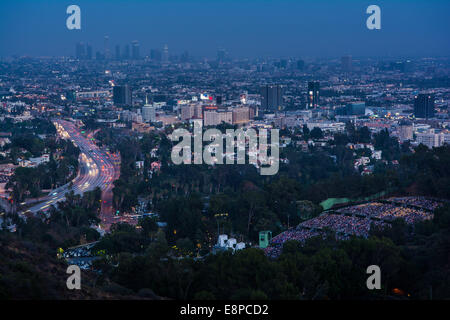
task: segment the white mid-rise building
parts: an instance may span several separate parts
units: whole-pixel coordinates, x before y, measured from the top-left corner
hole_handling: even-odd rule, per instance
[[[413,126],[411,125],[400,125],[398,129],[398,135],[399,139],[401,142],[414,139],[413,138]]]
[[[156,122],[156,109],[153,105],[149,105],[147,104],[142,107],[142,118],[143,122],[149,123],[150,122]]]
[[[443,145],[445,140],[444,141],[445,137],[444,134],[440,133],[441,134],[431,133],[418,133],[416,136],[416,141],[418,144],[422,144],[428,147],[428,148],[439,147]]]
[[[232,124],[232,112],[230,111],[218,111],[213,110],[209,111],[205,111],[204,114],[204,126],[215,126],[220,124],[223,122],[227,123]]]

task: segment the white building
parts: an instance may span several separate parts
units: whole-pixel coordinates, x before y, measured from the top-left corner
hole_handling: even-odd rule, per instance
[[[149,123],[150,122],[156,122],[156,109],[153,105],[149,105],[147,104],[142,107],[142,118],[143,122]]]
[[[218,238],[218,242],[216,246],[216,249],[222,250],[226,250],[231,249],[234,253],[236,250],[240,250],[245,249],[246,246],[245,243],[241,242],[238,243],[236,239],[234,238],[228,238],[228,235],[224,234],[220,234]]]
[[[418,144],[422,144],[428,147],[428,148],[439,147],[443,145],[445,140],[444,141],[445,137],[444,134],[426,133],[418,133],[416,136],[416,141]]]
[[[19,161],[19,165],[22,167],[36,167],[44,163],[49,162],[49,154],[45,154],[40,157],[32,158],[31,158],[28,160],[21,160]]]
[[[411,125],[400,125],[398,129],[398,135],[400,142],[402,142],[413,139],[413,126]]]
[[[220,124],[223,122],[227,123],[232,124],[232,112],[230,111],[225,111],[221,112],[213,110],[209,110],[204,112],[204,117],[203,122],[204,120],[204,126],[215,126]]]

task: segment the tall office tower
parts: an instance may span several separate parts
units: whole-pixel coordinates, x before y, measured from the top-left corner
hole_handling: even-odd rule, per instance
[[[126,60],[130,58],[130,47],[128,44],[124,46],[124,49],[122,58]]]
[[[152,49],[150,53],[150,57],[152,61],[159,61],[157,62],[161,61],[161,56],[162,58],[161,51],[157,49]]]
[[[131,106],[132,104],[132,92],[131,88],[127,85],[122,85],[124,86],[114,86],[113,91],[113,100],[115,105],[120,106]]]
[[[85,58],[86,57],[85,50],[85,46],[83,42],[80,42],[76,44],[76,58],[80,60]]]
[[[86,49],[86,59],[88,60],[92,60],[93,56],[92,46],[89,44],[87,44]]]
[[[216,96],[216,103],[218,106],[222,105],[223,99],[224,98],[220,95]]]
[[[138,40],[137,42],[136,40],[132,42],[132,59],[136,60],[140,59],[139,45]]]
[[[434,101],[434,96],[430,94],[419,94],[415,96],[414,107],[414,114],[416,118],[427,118],[425,119],[432,118],[434,115],[435,110]]]
[[[297,63],[297,69],[300,70],[304,70],[305,64],[306,63],[302,60],[298,60]]]
[[[341,66],[343,71],[346,72],[350,72],[352,69],[352,56],[345,56],[341,58]]]
[[[154,106],[150,105],[146,106],[148,105],[142,107],[142,115],[143,121],[147,123],[152,122],[150,123],[156,122],[156,109]]]
[[[281,108],[283,103],[283,87],[278,85],[266,85],[262,87],[261,88],[261,108],[264,110],[273,110],[273,111],[282,109]]]
[[[96,60],[103,60],[105,59],[104,54],[100,53],[102,52],[97,51],[96,54]]]
[[[348,104],[346,106],[346,115],[365,115],[365,102],[352,102]]]
[[[227,52],[223,49],[219,49],[217,52],[217,61],[221,63],[226,61],[227,56]]]
[[[186,51],[182,54],[181,53],[180,59],[180,61],[181,63],[185,63],[189,62],[189,55],[188,51]]]
[[[146,103],[142,108],[142,117],[144,122],[156,122],[156,108],[152,105],[148,103],[148,100],[146,96]]]
[[[168,46],[169,45],[165,44],[163,49],[162,58],[162,62],[164,63],[168,63],[169,61],[169,51]]]
[[[319,106],[320,100],[319,102],[320,94],[320,83],[317,81],[310,81],[312,82],[308,82],[307,102],[307,108],[315,108]]]
[[[104,55],[105,59],[109,59],[110,57],[109,40],[109,36],[105,36],[104,39]]]
[[[120,45],[116,45],[115,48],[115,60],[120,60],[121,58]]]

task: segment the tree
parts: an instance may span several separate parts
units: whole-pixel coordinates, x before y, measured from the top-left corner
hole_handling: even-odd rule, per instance
[[[141,226],[142,230],[142,234],[147,237],[151,237],[158,229],[158,227],[157,223],[155,219],[151,217],[144,217],[140,219],[139,220],[138,225]]]
[[[150,244],[146,250],[146,254],[150,256],[158,259],[162,257],[167,253],[169,249],[165,234],[162,230],[159,230],[156,235],[155,241],[154,241]]]
[[[315,127],[311,130],[310,137],[313,139],[319,139],[323,138],[323,133],[321,129],[317,127]]]

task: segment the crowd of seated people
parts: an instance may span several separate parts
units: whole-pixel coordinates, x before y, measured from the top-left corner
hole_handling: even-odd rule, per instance
[[[286,241],[293,240],[301,242],[303,244],[306,240],[316,236],[325,235],[319,231],[311,230],[297,227],[296,229],[291,229],[281,233],[274,237],[271,241],[271,245],[264,250],[267,256],[274,258],[276,258],[280,255],[282,251],[283,245]]]
[[[360,236],[361,237],[368,237],[371,225],[371,224],[384,225],[384,223],[380,221],[374,221],[368,218],[362,218],[354,216],[349,216],[334,214],[325,214],[320,216],[302,223],[300,225],[308,228],[321,229],[328,228],[339,234]]]
[[[281,244],[274,244],[264,249],[265,255],[270,258],[274,258],[274,259],[279,257],[282,251],[283,247],[283,245]]]
[[[397,197],[395,198],[390,198],[382,202],[371,202],[347,207],[332,211],[301,223],[295,229],[291,229],[279,234],[271,240],[271,245],[264,250],[267,256],[275,258],[281,254],[284,243],[289,240],[296,240],[303,243],[308,239],[317,236],[325,236],[325,230],[332,230],[338,240],[346,240],[353,236],[363,237],[367,238],[371,227],[375,225],[383,227],[387,227],[391,226],[390,221],[399,218],[403,219],[406,223],[411,224],[421,221],[433,218],[433,211],[443,204],[441,200],[436,200],[423,197]]]
[[[391,221],[395,219],[400,218],[404,219],[406,223],[411,224],[415,223],[419,221],[431,219],[434,216],[431,212],[419,209],[412,208],[404,206],[397,206],[393,204],[389,203],[372,202],[344,208],[342,208],[335,211],[339,213],[358,215],[362,215],[369,218],[374,218],[381,219],[387,221]]]
[[[319,236],[321,234],[319,231],[315,231],[301,228],[296,228],[298,229],[291,229],[286,231],[279,234],[273,238],[272,239],[271,243],[276,244],[281,244],[287,241],[288,240],[295,240],[301,242],[303,242],[310,238],[315,236]]]
[[[367,218],[363,218],[333,214],[325,214],[302,223],[298,225],[296,229],[291,229],[281,233],[273,238],[269,247],[264,250],[267,256],[274,258],[278,257],[281,254],[284,243],[289,240],[295,240],[300,242],[303,244],[306,240],[316,236],[321,236],[325,237],[325,232],[320,230],[328,229],[335,232],[336,238],[339,240],[344,240],[350,238],[351,236],[368,237],[370,228],[373,224],[381,226],[385,226],[388,225],[380,221],[373,221]]]
[[[336,210],[336,212],[341,213],[355,215],[360,215],[368,217],[373,218],[377,217],[380,213],[385,211],[389,211],[395,208],[396,208],[396,206],[392,204],[385,204],[378,202],[372,202],[370,203],[366,203],[358,205],[347,207]]]
[[[413,197],[395,197],[387,199],[386,201],[394,203],[398,203],[413,206],[432,211],[443,205],[443,203],[442,202],[431,199],[421,196],[415,196]]]
[[[422,210],[418,209],[414,209],[406,207],[397,207],[389,211],[382,212],[376,217],[385,220],[392,220],[400,218],[404,219],[407,224],[413,224],[420,221],[432,219],[433,215],[429,212]]]

